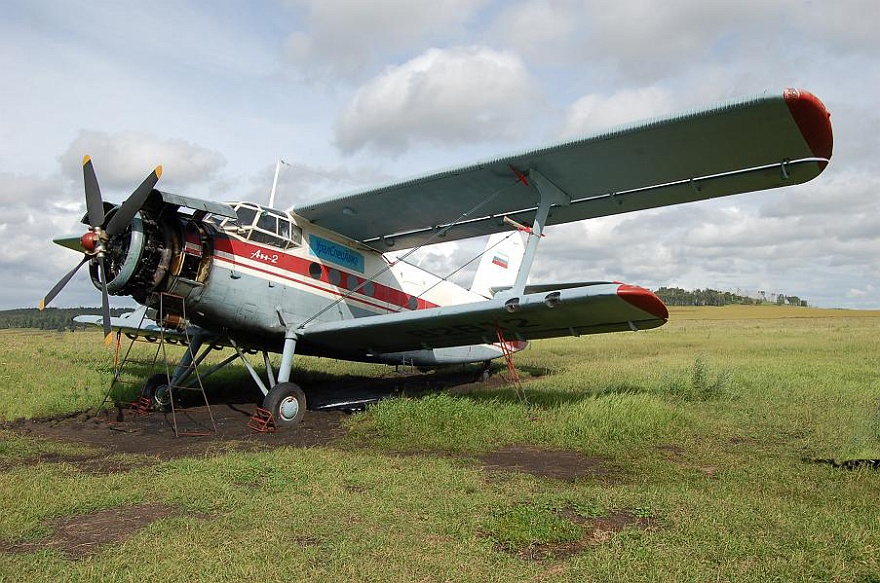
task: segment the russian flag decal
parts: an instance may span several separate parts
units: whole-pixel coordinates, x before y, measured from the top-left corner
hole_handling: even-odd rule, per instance
[[[496,265],[507,270],[508,266],[509,260],[507,255],[499,253],[493,257],[492,264]]]

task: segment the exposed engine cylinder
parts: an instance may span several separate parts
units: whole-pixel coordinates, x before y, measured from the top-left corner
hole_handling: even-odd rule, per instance
[[[165,278],[173,257],[181,252],[181,224],[175,217],[172,222],[159,220],[150,213],[143,211],[137,214],[127,229],[111,238],[106,245],[105,261],[107,276],[107,292],[112,295],[130,295],[140,303],[145,304],[151,292],[158,288]],[[91,279],[96,288],[101,289],[100,272],[96,261],[90,264]]]

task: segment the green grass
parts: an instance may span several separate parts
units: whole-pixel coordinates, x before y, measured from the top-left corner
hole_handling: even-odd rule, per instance
[[[880,579],[880,515],[876,507],[880,470],[846,471],[803,461],[807,458],[880,458],[880,313],[760,307],[673,309],[670,324],[651,332],[540,341],[515,357],[525,381],[526,406],[511,387],[458,390],[416,398],[391,399],[349,419],[350,435],[337,447],[225,453],[177,460],[105,476],[90,475],[67,463],[15,465],[43,452],[69,453],[70,446],[36,441],[0,431],[0,540],[33,542],[47,535],[46,520],[149,501],[178,506],[185,514],[156,522],[125,542],[107,545],[95,556],[73,562],[55,550],[0,555],[0,580],[295,580],[513,581],[517,580],[868,581]],[[65,413],[99,403],[112,373],[113,352],[101,347],[99,334],[68,335],[4,332],[6,355],[0,369],[0,419]],[[614,477],[565,481],[516,473],[487,473],[473,458],[509,444],[569,450],[604,458],[616,470]],[[571,509],[584,518],[619,511],[652,518],[658,526],[649,530],[629,528],[563,557],[527,561],[519,552],[539,544],[571,544],[582,532],[558,510]],[[385,374],[385,368],[298,357],[295,378],[304,383]],[[233,371],[219,383],[240,382],[241,371]]]

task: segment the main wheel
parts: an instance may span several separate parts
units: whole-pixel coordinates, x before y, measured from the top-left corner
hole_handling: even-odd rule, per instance
[[[277,427],[281,428],[295,426],[304,416],[307,404],[305,395],[297,384],[290,382],[283,382],[275,385],[264,398],[263,407],[272,413]]]
[[[163,373],[158,373],[149,377],[145,382],[142,390],[141,395],[151,400],[155,409],[160,410],[164,410],[171,406],[171,393],[168,384],[168,376]]]

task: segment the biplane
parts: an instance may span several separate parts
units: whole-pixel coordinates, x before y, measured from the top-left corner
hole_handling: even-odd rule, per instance
[[[304,204],[283,210],[249,202],[221,203],[156,190],[162,168],[158,166],[120,206],[103,201],[91,158],[83,160],[87,232],[54,241],[83,254],[82,260],[53,287],[40,304],[45,307],[86,262],[92,282],[101,293],[103,316],[77,318],[102,327],[107,338],[113,334],[187,336],[189,347],[168,379],[149,379],[143,389],[151,399],[191,381],[192,369],[214,349],[231,347],[248,368],[278,426],[295,426],[307,408],[306,393],[290,379],[296,353],[352,360],[432,367],[446,364],[487,362],[523,348],[533,339],[652,329],[668,321],[667,307],[649,290],[625,283],[588,280],[533,284],[528,277],[547,226],[804,183],[821,174],[832,156],[832,131],[829,112],[818,98],[804,90],[788,89],[610,129],[604,132]],[[467,289],[407,261],[408,251],[432,244],[490,235],[473,285]],[[137,316],[110,318],[108,295],[129,296],[142,306]],[[248,364],[247,354],[264,354],[265,374]],[[269,353],[282,355],[276,372],[271,365]]]

